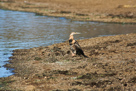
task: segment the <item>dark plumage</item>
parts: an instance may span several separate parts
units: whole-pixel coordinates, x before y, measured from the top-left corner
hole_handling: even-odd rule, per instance
[[[79,55],[84,55],[82,56],[87,57],[84,53],[82,49],[76,40],[75,41],[73,35],[76,34],[81,34],[77,32],[73,32],[70,34],[69,43],[70,47],[72,55],[72,56]]]

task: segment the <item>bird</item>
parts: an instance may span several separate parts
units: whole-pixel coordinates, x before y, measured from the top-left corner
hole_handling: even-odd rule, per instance
[[[74,35],[77,34],[82,34],[79,32],[72,32],[69,37],[69,43],[71,51],[73,57],[76,55],[81,55],[88,58],[84,53],[81,47],[78,42],[74,39]]]

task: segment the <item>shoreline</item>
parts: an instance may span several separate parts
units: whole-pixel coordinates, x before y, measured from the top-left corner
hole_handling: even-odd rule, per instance
[[[30,2],[18,1],[10,2],[6,1],[8,2],[1,2],[0,4],[0,8],[3,9],[11,10],[15,11],[32,12],[36,14],[37,15],[49,16],[58,17],[65,17],[65,18],[77,21],[88,21],[97,22],[112,23],[129,24],[136,24],[136,18],[134,14],[132,12],[132,17],[130,16],[124,15],[124,13],[119,14],[121,15],[116,15],[115,13],[115,15],[108,13],[110,14],[106,13],[108,14],[103,13],[95,12],[97,13],[87,12],[88,13],[80,12],[78,14],[78,11],[66,10],[62,10],[59,8],[55,10],[51,8],[57,5],[52,6],[52,7],[48,5],[46,5],[46,3]],[[126,12],[128,12],[127,10]]]
[[[99,37],[88,39],[81,40],[77,40],[82,47],[85,53],[89,58],[79,57],[81,56],[71,57],[69,50],[68,40],[67,42],[55,44],[45,47],[39,47],[27,49],[17,49],[13,51],[13,56],[9,59],[10,64],[6,64],[5,66],[9,68],[14,68],[15,70],[14,69],[15,74],[11,76],[3,78],[0,78],[0,87],[1,85],[0,90],[22,90],[27,91],[36,90],[43,91],[43,89],[49,91],[60,90],[64,91],[71,90],[106,90],[132,90],[136,89],[136,85],[135,84],[136,80],[135,73],[136,75],[135,69],[136,57],[136,40],[135,42],[136,37],[136,33],[131,33],[133,34],[127,34],[111,36]]]
[[[77,40],[81,46],[85,53],[90,58],[85,58],[78,56],[72,58],[69,49],[68,41],[61,43],[55,44],[45,47],[39,47],[27,49],[20,49],[14,50],[12,56],[10,57],[9,64],[6,64],[5,67],[10,68],[14,68],[14,75],[7,77],[0,78],[0,90],[16,90],[31,91],[35,90],[42,91],[44,90],[49,91],[69,91],[98,90],[100,91],[105,90],[109,91],[114,90],[135,90],[136,88],[135,64],[136,64],[136,33],[132,33],[130,34],[126,34],[111,36],[98,37],[89,39]],[[94,15],[91,11],[86,13],[83,11],[78,11],[78,4],[76,8],[69,2],[68,3],[60,2],[61,3],[56,10],[57,3],[48,2],[43,2],[43,4],[35,2],[25,2],[21,0],[19,1],[10,1],[12,2],[1,0],[0,8],[4,8],[10,10],[20,11],[27,12],[31,12],[42,15],[58,17],[65,17],[74,20],[102,22],[128,24],[136,24],[135,12],[129,9],[135,9],[135,7],[129,7],[128,11],[121,11],[121,15],[120,17],[120,11],[114,14],[112,14],[109,10],[109,14],[101,13],[101,11],[95,12]],[[65,8],[65,4],[67,6],[71,5],[74,9],[69,10]],[[122,15],[129,11],[133,14],[130,15],[132,16]],[[96,3],[96,6],[98,6],[102,4]],[[129,18],[133,16],[135,18]],[[85,6],[80,6],[83,8]],[[116,9],[119,6],[117,5]],[[46,4],[46,6],[43,5]],[[57,0],[60,1],[62,0]],[[124,6],[123,9],[124,10]]]

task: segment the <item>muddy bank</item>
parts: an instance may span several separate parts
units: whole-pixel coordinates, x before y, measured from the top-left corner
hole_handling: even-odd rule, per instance
[[[65,17],[74,20],[89,21],[106,22],[123,23],[136,23],[136,2],[135,0],[118,0],[114,1],[104,0],[99,0],[93,1],[87,0],[81,1],[83,0],[67,0],[69,1],[63,0],[0,0],[0,7],[1,9],[5,9],[21,11],[33,12],[37,14],[35,15],[42,15],[60,17]]]
[[[82,40],[78,40],[78,41],[85,53],[89,58],[79,57],[81,56],[71,57],[69,50],[69,46],[67,41],[63,43],[55,44],[50,46],[27,49],[20,49],[14,50],[13,56],[11,57],[9,61],[12,64],[6,64],[6,67],[10,68],[14,68],[15,75],[8,77],[4,78],[0,78],[0,90],[23,90],[27,91],[31,90],[42,91],[50,91],[48,90],[55,91],[84,91],[88,90],[88,91],[92,90],[101,91],[105,90],[108,91],[123,91],[127,90],[132,91],[136,90],[136,55],[136,34],[128,34],[124,35],[121,35],[104,37],[100,37]]]

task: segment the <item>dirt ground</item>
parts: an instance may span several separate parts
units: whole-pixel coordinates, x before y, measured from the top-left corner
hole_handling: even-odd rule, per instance
[[[6,67],[10,68],[14,68],[15,75],[13,75],[9,77],[4,78],[0,78],[0,90],[15,90],[20,91],[18,90],[29,91],[136,91],[136,38],[136,34],[128,34],[124,35],[120,35],[104,37],[100,37],[82,40],[77,40],[85,53],[89,58],[85,58],[81,56],[72,57],[69,50],[70,50],[69,46],[68,41],[67,41],[63,43],[55,44],[50,46],[27,49],[20,49],[14,50],[14,52],[12,58],[11,56],[9,62],[12,64],[6,64]]]
[[[82,40],[78,40],[78,41],[85,53],[89,58],[85,58],[81,56],[72,57],[69,50],[68,40],[67,42],[56,44],[50,46],[27,49],[22,49],[14,50],[13,56],[9,60],[10,64],[4,65],[9,68],[14,68],[15,75],[9,76],[11,77],[0,78],[0,91],[21,91],[19,90],[28,91],[136,91],[136,34],[128,34],[124,35],[121,35],[102,37],[88,39]],[[0,0],[0,8],[3,9],[32,12],[36,13],[36,15],[45,15],[59,17],[66,17],[73,20],[90,21],[106,22],[127,23],[136,23],[136,0],[25,0],[27,1],[21,0]]]
[[[0,0],[0,8],[5,9],[15,10],[20,11],[35,12],[37,16],[38,15],[43,15],[61,17],[66,17],[73,20],[89,21],[106,22],[126,23],[136,23],[136,0]]]

